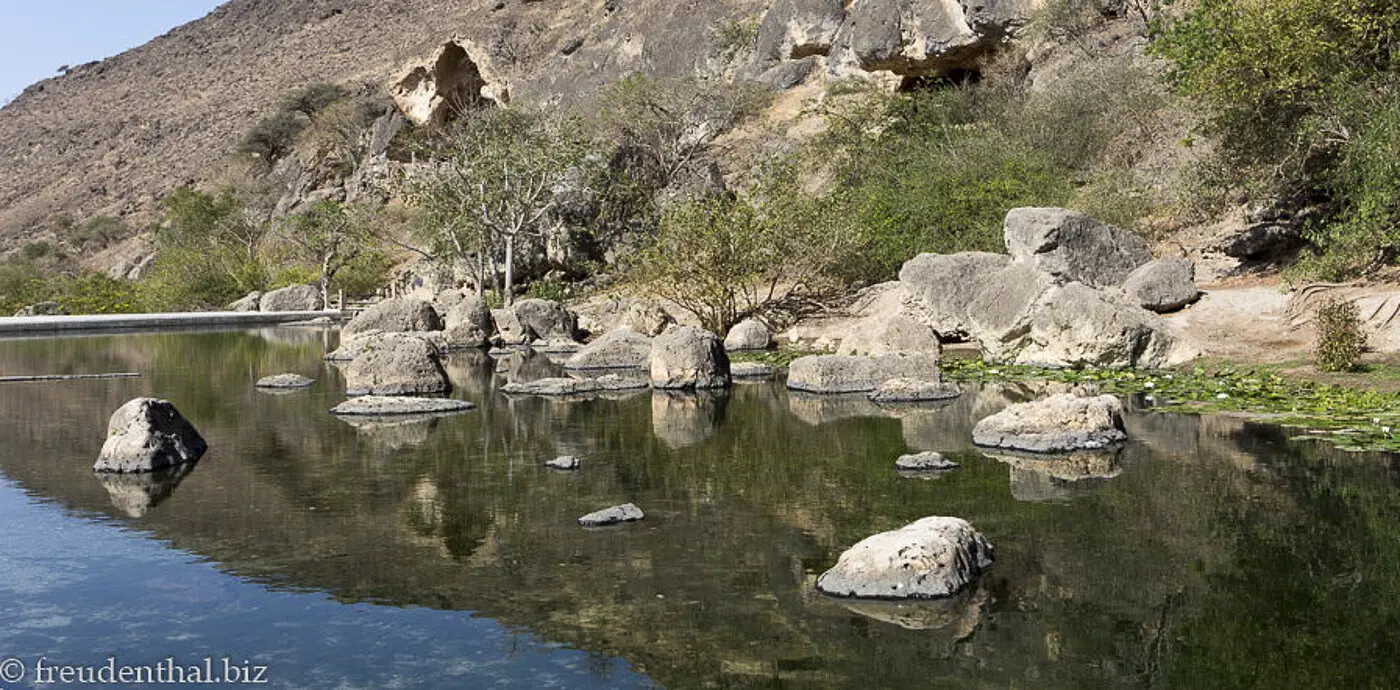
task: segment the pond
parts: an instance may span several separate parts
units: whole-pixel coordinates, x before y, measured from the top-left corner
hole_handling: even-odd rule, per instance
[[[342,377],[321,356],[337,342],[333,331],[282,329],[0,341],[0,375],[139,372],[139,378],[0,385],[0,608],[0,659],[18,659],[33,686],[36,662],[87,667],[174,665],[261,668],[275,687],[1104,687],[1384,687],[1400,684],[1400,464],[1384,454],[1348,454],[1233,418],[1168,415],[1130,407],[1127,448],[1107,461],[1069,466],[984,455],[969,445],[974,421],[1038,392],[1026,384],[969,386],[952,405],[885,409],[861,399],[792,396],[777,383],[745,384],[719,396],[637,395],[566,401],[504,396],[496,363],[482,353],[453,354],[446,363],[459,397],[479,404],[473,412],[442,418],[352,425],[326,412],[344,399]],[[996,546],[996,562],[975,588],[952,600],[916,605],[852,604],[815,593],[814,579],[855,541],[928,515],[963,516]],[[139,480],[96,477],[91,471],[112,410],[141,394],[170,399],[207,438],[211,450],[193,469]],[[935,479],[900,476],[892,460],[917,450],[939,450],[963,466]],[[644,522],[590,531],[574,524],[585,513],[630,500],[648,514]],[[256,391],[251,382],[284,371],[316,377],[313,388],[283,395]],[[546,469],[542,462],[567,453],[584,459],[575,474]],[[549,373],[547,360],[513,363],[517,375]]]

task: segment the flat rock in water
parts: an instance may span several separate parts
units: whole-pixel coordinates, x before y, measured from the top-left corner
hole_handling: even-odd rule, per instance
[[[110,419],[106,439],[94,467],[97,472],[149,472],[198,460],[208,450],[206,441],[169,401],[143,397],[130,400],[115,411]]]
[[[476,408],[473,403],[457,399],[390,396],[362,396],[345,401],[331,410],[332,414],[340,416],[358,416],[379,417],[427,414],[440,414],[467,411]]]
[[[647,388],[649,384],[645,379],[623,377],[610,374],[595,378],[548,378],[525,382],[512,382],[502,387],[502,392],[509,394],[539,395],[546,396],[565,396],[616,391],[637,390]]]
[[[257,381],[255,386],[259,388],[288,389],[304,388],[314,384],[314,379],[297,374],[286,373],[262,378]]]
[[[902,471],[921,472],[939,472],[952,470],[960,467],[959,463],[948,460],[939,453],[930,451],[900,456],[895,463],[895,468]]]
[[[645,516],[642,510],[634,504],[629,503],[590,513],[577,519],[578,524],[587,527],[596,527],[643,520]]]
[[[552,469],[570,471],[579,470],[581,462],[579,458],[572,456],[561,456],[552,460],[546,462],[545,466]]]

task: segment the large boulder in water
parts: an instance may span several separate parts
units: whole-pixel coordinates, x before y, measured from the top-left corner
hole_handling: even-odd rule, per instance
[[[653,338],[637,332],[628,327],[622,327],[609,332],[590,343],[569,358],[565,364],[565,368],[582,370],[644,368],[649,365],[653,342]]]
[[[842,554],[835,566],[821,575],[816,584],[819,590],[832,596],[889,599],[923,599],[952,596],[965,588],[993,563],[993,547],[977,530],[959,517],[927,517],[895,530],[874,535],[863,540]]]
[[[444,329],[439,315],[428,302],[412,297],[386,299],[368,307],[361,312],[342,329],[342,338],[351,338],[358,334],[374,330],[386,332],[415,332],[438,331]]]
[[[324,307],[320,291],[317,287],[308,285],[295,285],[263,293],[259,300],[259,311],[269,312],[319,311]]]
[[[1167,257],[1154,260],[1135,269],[1123,283],[1122,288],[1131,300],[1145,309],[1159,313],[1167,313],[1179,310],[1197,300],[1201,294],[1195,282],[1195,264],[1191,260],[1180,257]]]
[[[718,335],[693,327],[674,327],[653,340],[650,355],[650,379],[653,387],[660,389],[700,389],[723,388],[731,386],[730,363],[724,346]]]
[[[106,439],[94,467],[97,472],[149,472],[198,460],[207,451],[207,443],[198,432],[169,401],[146,397],[130,400],[115,411],[110,419]]]
[[[1126,439],[1122,417],[1122,403],[1114,396],[1081,397],[1070,394],[1058,394],[1042,400],[1015,404],[978,422],[973,429],[973,442],[979,446],[1042,453],[1057,453],[1108,448]]]
[[[1014,260],[1032,265],[1062,281],[1076,281],[1095,287],[1120,286],[1131,272],[1152,259],[1150,247],[1141,237],[1102,222],[1084,214],[1060,208],[1028,208],[1012,209],[1005,218],[1004,239],[1008,251]]]
[[[346,392],[350,396],[371,395],[427,395],[448,393],[452,389],[449,380],[441,364],[436,346],[424,338],[406,334],[386,334],[376,343],[368,347],[345,368]]]
[[[442,314],[444,330],[443,341],[444,349],[452,350],[461,349],[476,349],[489,346],[489,340],[492,333],[493,323],[491,311],[482,298],[473,294],[462,296]]]

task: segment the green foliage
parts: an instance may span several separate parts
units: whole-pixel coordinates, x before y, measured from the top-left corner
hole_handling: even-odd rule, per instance
[[[1274,190],[1290,194],[1320,194],[1333,200],[1338,214],[1331,225],[1314,228],[1313,238],[1329,255],[1305,264],[1303,273],[1332,278],[1349,276],[1392,260],[1400,246],[1400,234],[1395,233],[1400,175],[1393,157],[1400,148],[1400,112],[1396,104],[1395,51],[1400,33],[1400,8],[1391,0],[1298,0],[1274,3],[1251,0],[1202,0],[1179,20],[1157,23],[1152,49],[1170,62],[1173,88],[1201,106],[1211,131],[1221,137],[1222,151],[1241,178],[1258,177],[1270,182]]]
[[[1356,370],[1366,339],[1361,329],[1361,321],[1356,303],[1344,300],[1330,299],[1317,306],[1315,320],[1317,339],[1314,350],[1314,357],[1319,370],[1331,372],[1343,372]]]
[[[561,301],[570,295],[568,287],[563,281],[553,277],[548,277],[531,282],[526,291],[527,297],[556,301]]]
[[[56,271],[51,267],[23,259],[11,259],[0,263],[0,315],[9,315],[28,305],[51,301],[59,303],[63,310],[71,314],[132,313],[142,311],[135,284],[102,274]]]
[[[344,87],[334,84],[322,82],[311,84],[285,97],[280,108],[285,112],[299,112],[309,117],[313,117],[332,104],[349,96],[349,92]]]
[[[227,188],[213,195],[182,187],[164,198],[168,221],[155,232],[157,256],[151,275],[141,283],[142,301],[154,310],[173,311],[220,307],[254,290],[265,290],[269,285],[269,265],[261,252],[267,229],[265,224],[250,217],[237,195]]]
[[[274,113],[261,120],[250,129],[239,143],[238,151],[253,154],[268,162],[274,161],[288,154],[299,136],[320,112],[349,96],[349,92],[341,86],[327,83],[315,83],[287,95]]]

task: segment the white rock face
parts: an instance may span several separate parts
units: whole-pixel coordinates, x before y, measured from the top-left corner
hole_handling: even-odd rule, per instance
[[[980,446],[1043,453],[1060,453],[1069,451],[1102,449],[1127,439],[1123,426],[1121,402],[1115,396],[1079,397],[1065,392],[1042,400],[1016,404],[979,421],[973,429],[973,442]]]
[[[442,46],[428,59],[408,66],[390,87],[390,94],[401,112],[416,124],[440,123],[447,119],[453,109],[488,104],[503,106],[509,102],[509,91],[504,82],[496,78],[490,66],[489,53],[466,39],[453,39]]]
[[[834,596],[889,599],[934,598],[951,596],[964,589],[993,563],[993,546],[967,522],[957,517],[925,517],[899,529],[874,535],[863,540],[842,554],[835,566],[821,575],[817,583],[818,590]]]
[[[149,472],[198,460],[207,451],[207,443],[198,432],[169,401],[145,397],[129,401],[116,410],[110,419],[106,439],[94,467],[97,472]]]

